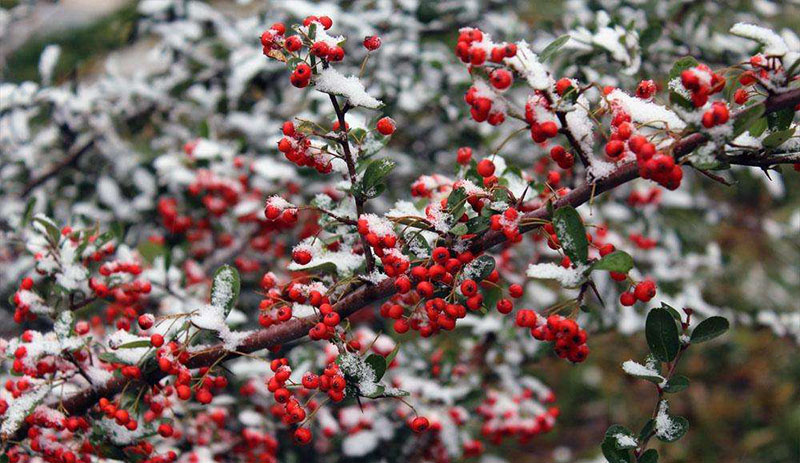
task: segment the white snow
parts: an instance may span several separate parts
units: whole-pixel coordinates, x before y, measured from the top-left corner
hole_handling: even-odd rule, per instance
[[[783,56],[789,51],[785,41],[776,33],[771,30],[751,24],[743,23],[736,23],[729,31],[734,35],[751,39],[761,43],[764,47],[763,53],[767,55]]]
[[[355,76],[350,76],[346,77],[337,71],[333,67],[329,67],[320,72],[315,81],[316,89],[321,92],[345,96],[352,105],[364,107],[372,109],[376,109],[382,106],[382,102],[368,94],[360,80]]]
[[[27,416],[44,398],[51,389],[46,386],[41,386],[10,401],[9,405],[0,428],[0,434],[7,436],[13,434],[19,427],[22,422]]]
[[[617,441],[618,445],[623,448],[634,448],[638,445],[636,439],[626,434],[622,433],[618,433],[613,436]]]
[[[655,430],[656,436],[666,439],[673,439],[679,430],[678,426],[668,413],[668,404],[666,400],[662,400],[659,404],[658,413],[657,411]]]
[[[663,106],[629,95],[618,89],[616,89],[607,95],[608,101],[617,104],[631,116],[632,121],[652,127],[657,128],[667,128],[673,131],[678,131],[686,128],[686,123],[678,117],[678,115]]]
[[[541,90],[546,90],[550,88],[552,84],[552,79],[544,66],[539,62],[538,57],[531,49],[528,43],[525,40],[517,42],[517,52],[514,57],[505,59],[505,63],[525,78],[530,86],[534,89]]]
[[[529,265],[526,273],[528,277],[542,279],[552,279],[557,281],[563,286],[569,288],[575,288],[585,281],[584,273],[587,267],[584,265],[580,265],[576,268],[565,268],[554,263],[542,263]]]
[[[644,376],[660,378],[663,384],[665,382],[665,378],[661,376],[659,372],[649,366],[646,366],[632,360],[628,360],[622,364],[622,368],[624,372],[633,376],[641,377]]]

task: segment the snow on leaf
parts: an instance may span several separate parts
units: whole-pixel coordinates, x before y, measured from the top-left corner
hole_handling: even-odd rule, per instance
[[[329,67],[320,72],[315,81],[316,89],[321,92],[344,96],[348,99],[351,105],[364,107],[372,109],[376,109],[384,105],[381,101],[369,95],[360,80],[355,76],[350,76],[346,77],[337,71],[333,67]]]

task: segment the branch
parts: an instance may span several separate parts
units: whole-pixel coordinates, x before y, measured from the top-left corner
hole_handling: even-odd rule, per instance
[[[61,170],[74,164],[87,152],[94,146],[96,140],[93,138],[77,147],[73,146],[66,158],[52,166],[52,167],[40,176],[30,180],[25,186],[20,196],[24,198],[36,187],[58,174]]]
[[[205,367],[240,356],[305,337],[310,327],[321,320],[316,314],[308,317],[293,319],[284,323],[254,332],[241,343],[236,352],[228,351],[220,344],[203,351],[195,353],[185,365],[191,369]],[[121,378],[114,378],[105,384],[83,390],[61,401],[62,410],[69,415],[81,414],[85,412],[102,397],[113,397],[130,383],[154,384],[165,376],[159,369],[138,381]],[[607,176],[592,183],[585,183],[554,202],[553,209],[568,205],[575,207],[585,203],[595,196],[638,178],[638,167],[634,161],[619,167]],[[361,285],[337,301],[333,306],[343,319],[371,304],[395,294],[394,278],[388,278],[375,285]],[[768,114],[800,103],[800,88],[767,98],[764,103]],[[488,251],[506,240],[502,232],[489,231],[472,243],[470,250],[476,254]],[[696,133],[678,140],[672,147],[676,157],[685,155],[709,140],[705,135]],[[548,207],[544,206],[525,214],[523,218],[547,219],[549,215]],[[5,446],[11,440],[19,440],[27,432],[27,425],[23,424],[13,436],[2,436]],[[529,224],[520,227],[520,232],[525,233],[537,229],[542,224]],[[767,158],[776,163],[792,163],[784,157],[779,160]],[[338,102],[331,96],[337,110],[337,117],[340,113]],[[339,123],[344,127],[343,112]]]

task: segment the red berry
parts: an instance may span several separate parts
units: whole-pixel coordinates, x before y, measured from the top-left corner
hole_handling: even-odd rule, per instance
[[[310,430],[302,427],[295,430],[293,437],[295,442],[300,445],[305,445],[309,443],[312,439],[312,434]]]
[[[495,165],[490,159],[484,159],[477,163],[477,171],[480,176],[485,178],[490,177],[494,174],[495,170]]]
[[[363,45],[367,50],[372,51],[377,50],[381,45],[381,40],[379,36],[368,36],[364,38]]]
[[[393,134],[396,128],[396,124],[395,124],[394,120],[388,117],[384,117],[377,121],[376,127],[379,133],[386,136]]]
[[[428,418],[418,416],[413,419],[410,424],[410,428],[416,433],[420,433],[426,430],[430,425]]]
[[[151,345],[157,348],[162,346],[164,343],[164,339],[162,335],[157,333],[153,334],[150,338]]]

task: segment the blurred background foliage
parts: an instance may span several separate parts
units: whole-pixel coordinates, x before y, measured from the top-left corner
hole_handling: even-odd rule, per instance
[[[769,330],[737,327],[722,339],[691,349],[679,370],[693,381],[689,389],[671,401],[673,411],[688,418],[692,426],[688,435],[675,445],[657,445],[663,462],[702,462],[779,463],[800,462],[800,366],[798,347],[791,339],[781,339]],[[596,456],[603,433],[610,424],[619,423],[636,430],[654,410],[656,394],[652,385],[623,374],[619,365],[626,359],[643,359],[647,351],[643,335],[625,336],[615,331],[595,334],[590,341],[592,352],[587,362],[575,366],[548,356],[531,371],[543,377],[557,394],[561,415],[554,431],[523,447],[511,442],[502,452],[512,461],[525,462],[603,461]],[[763,181],[747,172],[732,172],[735,185],[730,187],[709,181],[706,185],[709,198],[720,203],[729,202],[737,206],[734,218],[710,226],[702,212],[684,209],[665,209],[665,223],[676,228],[687,246],[704,246],[710,235],[719,244],[734,270],[718,276],[703,291],[708,302],[750,314],[759,308],[760,297],[767,303],[769,296],[743,283],[757,267],[771,282],[777,279],[771,262],[796,263],[799,269],[800,241],[773,240],[755,225],[768,209],[771,219],[786,222],[800,206],[800,175],[784,175],[785,196],[776,198],[768,192]],[[62,52],[54,72],[54,82],[91,78],[109,52],[132,46],[136,40],[136,2],[115,1],[95,12],[92,1],[69,0],[61,3],[64,8],[76,8],[86,16],[67,25],[40,26],[19,45],[4,51],[0,73],[3,81],[39,80],[38,62],[43,48],[51,43],[61,45]],[[566,4],[558,1],[533,0],[519,14],[532,29],[560,28],[559,16]],[[792,0],[778,1],[782,13],[768,18],[772,27],[800,30],[800,3]],[[752,7],[754,1],[724,1],[711,26],[725,31],[735,20],[737,13]],[[455,41],[455,34],[447,30],[428,36],[429,40]],[[0,0],[0,9],[16,6],[21,0]],[[800,300],[793,298],[794,305],[783,310],[800,310]],[[785,287],[790,294],[799,295],[800,289]],[[425,16],[425,2],[420,3],[419,16]],[[217,5],[234,2],[213,1]]]

